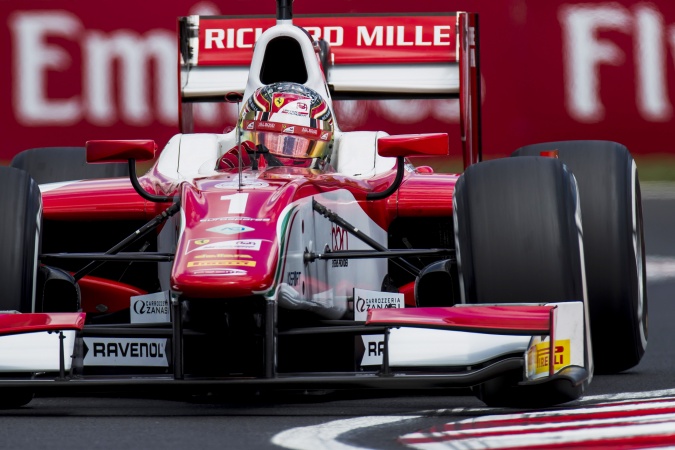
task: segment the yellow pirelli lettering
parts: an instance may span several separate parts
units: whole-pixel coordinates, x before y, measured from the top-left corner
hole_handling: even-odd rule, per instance
[[[530,348],[528,352],[528,359],[531,363],[529,368],[531,374],[534,367],[534,374],[548,373],[550,366],[550,351],[549,342],[541,342]],[[553,359],[554,357],[554,373],[566,366],[570,365],[571,360],[570,353],[570,339],[564,340],[556,340],[554,346]]]

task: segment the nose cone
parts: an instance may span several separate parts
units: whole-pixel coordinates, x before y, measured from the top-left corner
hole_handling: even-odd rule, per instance
[[[283,185],[264,182],[250,184],[239,190],[230,182],[211,180],[200,183],[196,186],[185,184],[182,193],[182,202],[184,225],[179,241],[171,277],[172,287],[187,297],[198,298],[227,298],[244,297],[265,292],[273,287],[280,255],[277,227],[284,207],[289,201],[284,193]]]

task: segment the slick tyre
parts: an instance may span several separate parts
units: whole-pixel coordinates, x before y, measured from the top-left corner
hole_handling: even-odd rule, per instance
[[[41,196],[37,183],[31,178],[27,172],[9,167],[0,167],[0,209],[4,212],[0,218],[0,247],[3,253],[0,259],[0,284],[3,290],[0,300],[0,310],[10,310],[22,312],[33,312],[35,305],[35,283],[42,207],[41,202]]]
[[[574,174],[579,186],[585,248],[585,263],[592,342],[596,373],[614,373],[624,371],[638,364],[646,350],[648,331],[647,323],[648,311],[646,284],[646,267],[643,232],[640,187],[636,165],[627,148],[619,143],[605,141],[566,141],[538,144],[524,147],[514,152],[513,156],[531,156],[545,150],[558,150],[559,158]]]
[[[537,157],[525,158],[507,158],[471,165],[459,179],[455,187],[454,204],[455,238],[463,302],[472,304],[493,303],[526,303],[559,302],[585,299],[581,261],[582,239],[576,216],[578,203],[576,184],[573,175],[557,160]]]
[[[86,153],[84,147],[46,147],[26,150],[16,155],[11,162],[9,166],[24,170],[39,184],[75,180],[121,177],[128,176],[128,165],[124,163],[86,164]]]
[[[472,304],[565,302],[572,300],[585,301],[584,276],[582,268],[583,242],[580,226],[580,212],[575,178],[559,160],[538,157],[502,159],[479,163],[469,167],[456,183],[454,194],[454,218],[455,240],[461,293],[464,303]],[[476,395],[489,406],[523,406],[523,400],[529,397],[515,386],[522,378],[522,371],[500,376],[473,388]],[[538,400],[552,404],[574,399],[551,395]]]

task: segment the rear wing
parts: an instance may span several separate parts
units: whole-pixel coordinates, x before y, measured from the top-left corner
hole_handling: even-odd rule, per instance
[[[475,13],[456,12],[452,13],[417,15],[386,15],[296,16],[291,23],[303,28],[313,39],[315,52],[332,100],[368,98],[458,98],[460,102],[460,121],[464,167],[481,160],[481,103],[478,28],[478,17]],[[286,60],[270,48],[256,49],[256,43],[263,32],[277,25],[288,25],[292,21],[263,17],[188,16],[179,18],[179,121],[181,133],[193,133],[192,104],[198,102],[225,101],[225,97],[234,93],[243,95],[249,82],[249,71],[260,70],[261,74],[272,64],[289,66],[285,70],[294,71],[297,60]],[[251,68],[255,48],[256,52],[270,52],[277,55],[259,68]],[[274,75],[273,81],[294,81],[284,78]]]

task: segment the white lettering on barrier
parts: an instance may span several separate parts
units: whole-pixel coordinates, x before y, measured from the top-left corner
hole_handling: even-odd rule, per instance
[[[672,108],[668,98],[666,75],[666,48],[665,43],[663,17],[654,7],[645,5],[638,5],[635,10],[636,29],[635,64],[637,79],[637,105],[642,116],[647,120],[655,122],[664,122],[670,120],[672,116]]]
[[[24,125],[57,125],[66,126],[74,124],[81,119],[82,109],[81,99],[77,96],[62,98],[49,98],[47,91],[47,80],[49,71],[66,71],[70,64],[70,55],[61,47],[47,42],[47,37],[58,37],[76,41],[82,33],[82,24],[78,17],[68,12],[59,11],[21,12],[13,13],[7,21],[12,32],[13,54],[13,78],[16,84],[13,88],[15,111],[18,122]]]
[[[604,118],[604,108],[599,97],[599,65],[604,64],[616,66],[622,64],[625,56],[621,49],[612,42],[598,39],[598,32],[602,30],[610,30],[623,31],[627,29],[631,21],[628,11],[623,8],[617,8],[613,6],[576,6],[566,5],[561,10],[559,15],[563,30],[564,49],[565,59],[565,78],[566,100],[570,115],[581,122],[598,122]]]
[[[150,105],[151,87],[156,87],[159,94],[155,96],[157,117],[164,124],[175,124],[175,107],[177,100],[175,76],[167,75],[175,72],[175,62],[168,55],[175,55],[174,34],[163,30],[152,30],[143,35],[126,30],[118,30],[106,35],[97,31],[89,31],[85,37],[84,48],[86,108],[89,121],[98,125],[110,125],[117,120],[114,108],[114,69],[117,65],[121,79],[119,109],[126,122],[138,125],[147,125],[152,122],[153,116]],[[147,74],[151,64],[155,65],[156,78],[152,79]]]
[[[12,14],[9,19],[9,26],[12,32],[15,91],[14,105],[18,123],[28,126],[70,126],[83,119],[95,125],[111,125],[119,120],[136,125],[146,125],[155,120],[167,125],[175,125],[177,101],[175,59],[176,51],[175,34],[158,28],[141,34],[127,30],[118,30],[108,34],[95,30],[85,30],[77,16],[65,11],[25,11]],[[71,70],[72,55],[63,47],[48,41],[51,36],[79,42],[82,48],[82,94],[63,98],[49,96],[47,91],[49,72]],[[114,68],[118,68],[120,100],[116,102]],[[150,64],[155,64],[154,79],[149,78]],[[156,98],[155,108],[151,108],[150,98]],[[118,103],[121,117],[116,110]],[[155,95],[151,95],[151,88],[155,90]]]
[[[596,123],[605,119],[605,110],[600,95],[600,69],[601,65],[620,66],[625,64],[626,56],[620,47],[609,39],[600,37],[602,31],[615,31],[632,34],[636,77],[635,100],[641,117],[650,122],[664,122],[672,118],[672,107],[669,101],[666,77],[666,47],[668,43],[664,31],[663,16],[650,4],[637,5],[632,12],[618,3],[602,3],[600,4],[564,5],[559,10],[559,19],[563,33],[563,61],[565,77],[565,99],[568,112],[572,118],[583,123]],[[675,27],[669,26],[669,32],[671,51],[675,50]]]
[[[62,10],[18,11],[7,17],[12,46],[13,106],[18,123],[25,126],[70,126],[83,120],[96,125],[109,125],[121,122],[137,125],[146,125],[154,121],[167,125],[175,124],[176,108],[175,34],[161,29],[155,29],[142,33],[120,30],[108,33],[84,28],[78,15]],[[634,100],[641,118],[650,122],[666,122],[673,116],[668,90],[667,71],[668,49],[675,53],[675,26],[664,24],[663,15],[652,3],[638,4],[631,9],[616,3],[562,4],[558,15],[563,37],[563,56],[566,110],[574,120],[584,123],[600,122],[606,117],[601,95],[600,67],[605,66],[624,67],[627,60],[624,51],[603,32],[616,31],[632,37],[635,80]],[[356,46],[392,46],[398,43],[429,46],[419,27],[409,27],[400,38],[399,26],[356,26]],[[206,41],[210,48],[225,46],[225,39],[231,47],[250,48],[262,32],[259,27],[227,30],[210,29]],[[219,108],[214,105],[196,105],[195,118],[198,124],[212,125],[223,123],[236,116],[235,107]],[[81,92],[51,95],[47,90],[51,76],[64,71],[81,72],[82,80],[73,80],[73,86],[83,85]],[[314,37],[325,37],[334,47],[342,43],[341,27],[308,27]],[[420,102],[426,104],[413,115],[416,122],[431,116],[446,122],[457,122],[457,114],[436,114],[428,102]],[[398,114],[386,105],[372,102],[365,105],[358,104],[360,109],[374,108],[388,112],[387,120],[398,123],[411,123],[410,115]],[[433,31],[432,46],[450,45],[450,25],[435,25]],[[82,49],[82,68],[73,67],[74,55],[52,38],[58,38],[80,44]],[[344,125],[357,126],[362,118],[351,123],[351,116]]]

